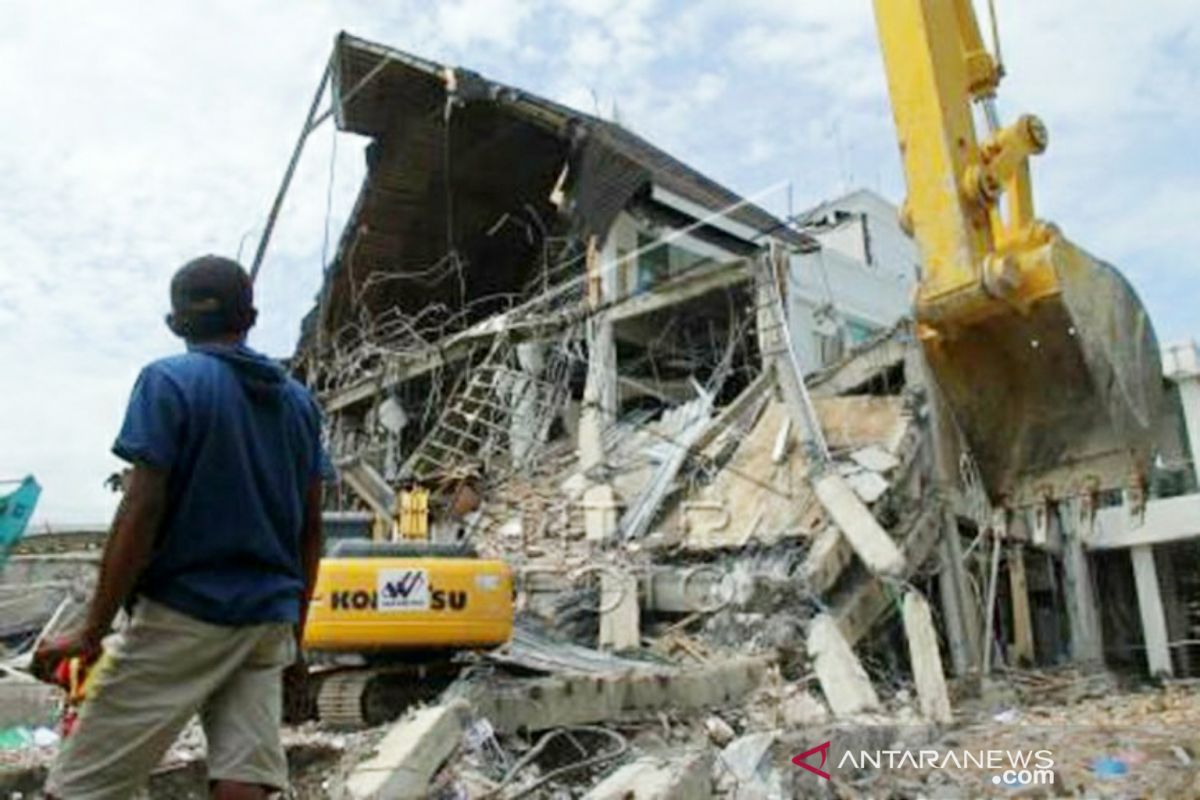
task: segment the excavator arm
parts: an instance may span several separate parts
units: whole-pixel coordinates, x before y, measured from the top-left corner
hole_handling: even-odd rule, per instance
[[[936,381],[977,463],[991,500],[1016,505],[1142,483],[1148,470],[1161,389],[1158,347],[1147,313],[1131,287],[1114,268],[1095,259],[1066,240],[1056,226],[1035,218],[1029,159],[1047,149],[1047,128],[1031,114],[1002,127],[994,103],[1002,71],[983,43],[970,0],[875,0],[875,14],[908,189],[901,223],[918,241],[923,263],[915,310],[919,334]],[[976,132],[977,109],[985,134]]]

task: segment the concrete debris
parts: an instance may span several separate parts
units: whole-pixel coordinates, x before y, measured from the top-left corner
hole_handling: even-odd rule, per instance
[[[700,398],[664,413],[661,424],[664,441],[656,443],[651,460],[659,462],[646,489],[631,505],[621,522],[621,535],[627,539],[640,537],[647,532],[689,451],[698,439],[711,413],[712,395],[698,387]]]
[[[557,673],[562,672],[597,675],[643,671],[663,672],[671,670],[672,666],[649,663],[577,645],[550,637],[540,627],[526,619],[517,621],[511,640],[501,647],[484,653],[483,657],[492,662],[524,670],[546,673]]]
[[[727,745],[735,738],[736,734],[732,727],[724,720],[717,716],[711,716],[705,720],[704,726],[710,740],[719,747],[723,747]]]
[[[751,543],[770,545],[788,539],[802,539],[811,534],[811,517],[816,501],[805,481],[807,461],[798,448],[790,448],[782,462],[775,462],[777,439],[784,425],[792,426],[784,404],[772,401],[761,407],[754,418],[747,417],[723,466],[709,481],[700,484],[690,496],[664,514],[663,529],[676,531],[685,548],[695,551],[710,551],[745,547]]]
[[[785,798],[782,774],[778,765],[769,757],[780,736],[779,731],[763,731],[744,736],[736,740],[723,749],[718,758],[721,771],[718,778],[719,784],[731,797],[748,800],[755,798]]]
[[[619,506],[612,487],[606,484],[596,484],[584,491],[581,503],[584,513],[585,521],[584,526],[586,538],[590,541],[603,542],[615,537],[618,527],[618,518]]]
[[[632,573],[613,569],[604,571],[601,576],[599,648],[620,651],[638,647],[640,643],[638,581]]]
[[[834,523],[845,537],[856,553],[873,573],[884,576],[900,576],[904,567],[904,559],[892,538],[883,528],[842,476],[831,472],[817,479],[814,486],[816,495]]]
[[[864,503],[871,505],[878,501],[890,488],[890,484],[879,474],[870,470],[856,469],[843,475],[844,481]]]
[[[805,689],[792,686],[784,693],[780,706],[780,715],[785,727],[790,730],[806,729],[824,724],[830,720],[830,710],[817,698],[811,693]]]
[[[922,712],[926,718],[938,723],[950,723],[952,718],[949,697],[930,606],[923,596],[917,591],[911,591],[905,595],[902,615],[913,673]]]
[[[356,766],[345,782],[346,797],[355,800],[371,798],[394,798],[398,800],[416,800],[427,796],[429,783],[438,769],[458,746],[468,718],[469,705],[463,700],[453,700],[447,704],[420,709],[392,727],[379,744],[375,755]]]
[[[888,452],[896,453],[903,444],[908,421],[906,417],[904,397],[897,395],[853,395],[816,398],[814,403],[830,448],[834,453],[851,452],[876,445]]]
[[[476,713],[488,719],[497,732],[507,734],[523,731],[534,731],[563,726],[652,717],[660,711],[695,712],[737,705],[763,682],[768,662],[762,657],[732,657],[711,665],[672,671],[642,671],[625,674],[595,675],[564,675],[514,682],[494,683],[470,689],[469,699]]]
[[[856,450],[850,453],[850,458],[864,468],[877,473],[887,473],[899,466],[900,462],[896,456],[877,445]]]
[[[876,710],[880,707],[879,699],[864,669],[832,617],[822,614],[813,619],[810,625],[807,646],[808,651],[814,660],[814,667],[823,692],[834,714],[843,717]]]
[[[621,767],[584,795],[584,800],[690,800],[694,798],[704,800],[712,796],[712,754],[702,750],[668,754],[643,756]]]

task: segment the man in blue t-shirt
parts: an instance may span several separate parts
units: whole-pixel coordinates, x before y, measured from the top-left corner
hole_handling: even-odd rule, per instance
[[[287,786],[287,766],[279,735],[282,672],[295,662],[321,550],[320,489],[332,473],[321,445],[321,415],[312,395],[277,364],[244,345],[245,334],[256,320],[251,281],[242,266],[228,259],[208,255],[185,264],[172,279],[169,328],[187,342],[187,353],[152,362],[139,375],[113,452],[133,466],[104,554],[98,583],[82,631],[48,646],[44,659],[102,654],[73,733],[66,739],[48,780],[47,792],[64,800],[133,796],[190,718],[198,713],[206,735],[209,778],[216,798],[262,798]],[[129,625],[102,643],[120,607],[132,607]]]

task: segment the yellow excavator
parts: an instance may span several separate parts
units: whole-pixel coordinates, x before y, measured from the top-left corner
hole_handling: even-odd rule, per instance
[[[345,541],[337,543],[321,562],[304,635],[304,649],[311,665],[300,717],[315,714],[324,723],[334,727],[353,728],[389,721],[414,702],[431,699],[455,678],[462,665],[455,657],[462,652],[495,648],[511,639],[514,613],[514,594],[511,568],[502,560],[482,559],[468,546],[417,541]]]
[[[369,481],[364,489],[376,508],[360,522],[371,536],[334,541],[321,561],[302,641],[309,665],[308,682],[289,688],[289,716],[297,721],[313,715],[332,727],[355,728],[389,721],[415,702],[431,699],[454,679],[462,667],[462,653],[494,648],[510,641],[514,617],[514,587],[511,567],[502,560],[481,558],[468,544],[430,542],[429,492],[422,487],[406,487],[397,492],[362,464],[346,466],[342,476],[351,483]]]
[[[1138,489],[1145,486],[1162,388],[1159,348],[1146,310],[1120,272],[1069,242],[1056,226],[1035,218],[1029,161],[1048,146],[1047,127],[1030,114],[1002,126],[994,102],[1004,67],[985,47],[971,0],[874,0],[875,14],[908,189],[901,223],[919,244],[923,263],[915,310],[919,336],[935,380],[975,460],[984,487],[993,502],[1021,506],[1115,488]],[[999,51],[993,12],[993,41]]]

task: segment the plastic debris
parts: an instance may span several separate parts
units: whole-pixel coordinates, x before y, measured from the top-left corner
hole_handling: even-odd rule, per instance
[[[49,747],[58,744],[61,738],[59,734],[50,728],[42,726],[37,728],[32,731],[32,740],[34,745],[40,747]]]
[[[1091,770],[1098,778],[1109,779],[1123,777],[1129,773],[1129,767],[1124,761],[1117,757],[1104,756],[1093,761],[1091,765]]]
[[[1010,709],[1005,709],[993,715],[993,720],[1005,724],[1010,724],[1016,722],[1020,716],[1020,712],[1014,708],[1008,708]]]
[[[34,746],[33,736],[32,732],[29,728],[22,726],[0,730],[0,750],[21,750]]]

